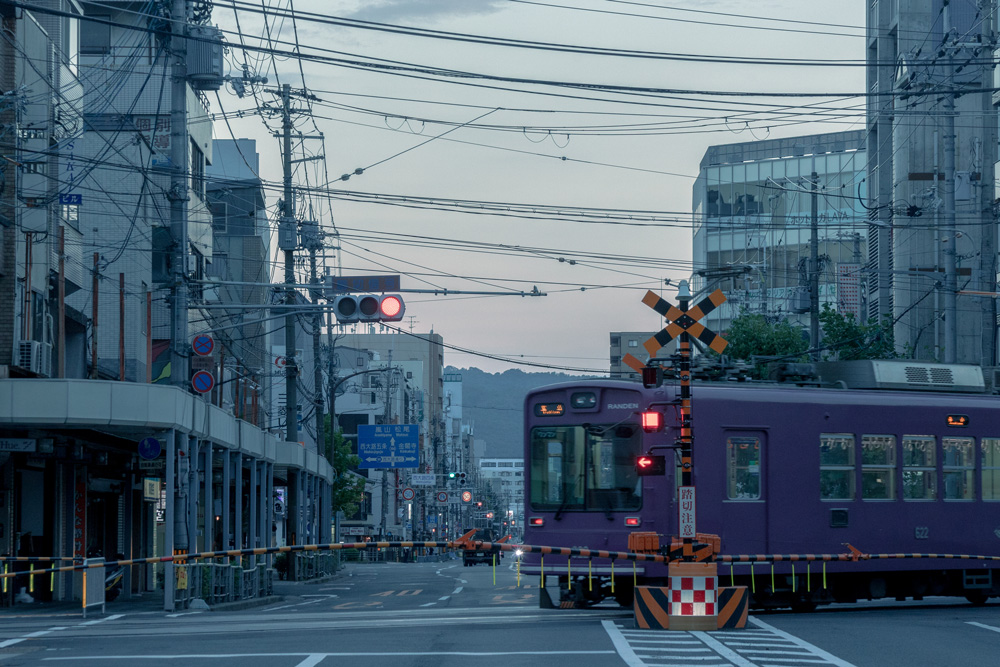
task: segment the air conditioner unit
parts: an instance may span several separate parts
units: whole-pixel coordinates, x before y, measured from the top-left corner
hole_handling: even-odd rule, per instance
[[[36,341],[19,341],[19,349],[18,364],[21,368],[41,376],[47,377],[51,377],[52,361],[52,345],[49,343],[44,343]]]

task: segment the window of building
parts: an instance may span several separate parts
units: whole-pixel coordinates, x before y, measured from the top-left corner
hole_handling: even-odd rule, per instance
[[[902,441],[903,489],[903,499],[908,500],[936,500],[936,440],[934,436],[904,435]]]
[[[226,202],[214,202],[209,205],[213,218],[212,223],[213,231],[224,233],[227,231],[228,206]]]
[[[203,200],[205,197],[205,158],[203,153],[197,143],[193,139],[190,142],[190,148],[191,189],[199,195]]]
[[[944,498],[955,500],[975,500],[975,460],[974,439],[970,437],[948,437],[942,439],[942,462]]]
[[[620,346],[620,337],[618,336],[611,336],[610,339],[610,344],[613,346]]]
[[[228,276],[228,253],[213,253],[209,275],[215,277],[222,279],[226,279]]]
[[[111,18],[109,15],[95,15],[85,20],[80,22],[80,53],[90,55],[101,55],[109,53],[111,48],[111,27],[109,23],[102,23],[98,21],[110,22]]]
[[[753,437],[734,437],[727,439],[727,482],[728,498],[736,500],[755,500],[761,498],[761,444],[759,438]]]
[[[634,339],[630,339],[628,342],[628,347],[630,348],[634,348],[638,347],[638,340]]]
[[[866,500],[895,500],[896,439],[894,435],[862,435],[862,498]]]
[[[612,355],[610,358],[610,362],[611,366],[615,366],[619,365],[621,361],[621,357],[616,355]]]
[[[34,174],[45,175],[47,172],[47,162],[43,161],[34,161],[32,162],[24,162],[22,167],[25,174]]]
[[[1000,438],[983,438],[981,442],[982,458],[982,490],[983,500],[1000,500]]]
[[[824,500],[854,500],[856,492],[855,485],[855,446],[853,434],[820,434],[820,497]]]

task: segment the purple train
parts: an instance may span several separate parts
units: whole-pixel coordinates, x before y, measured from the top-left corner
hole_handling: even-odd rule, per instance
[[[692,390],[694,484],[697,492],[697,531],[721,536],[721,554],[847,554],[848,543],[865,553],[918,553],[1000,555],[1000,398],[984,392],[980,368],[894,362],[849,362],[870,376],[891,371],[903,379],[871,386],[913,387],[924,391],[836,388],[774,384],[695,383]],[[643,388],[642,384],[605,380],[584,380],[538,388],[525,400],[525,544],[627,551],[630,532],[658,532],[661,546],[678,534],[676,444],[680,425],[679,387]],[[819,604],[881,598],[916,599],[932,595],[963,596],[976,605],[1000,594],[1000,563],[982,560],[896,559],[852,562],[759,564],[719,564],[720,585],[734,583],[752,588],[751,604],[756,608],[779,607],[808,610]],[[550,555],[543,560],[551,595],[554,575],[559,577],[561,602],[585,606],[613,596],[623,606],[631,605],[633,583],[666,585],[666,566],[650,563],[615,562],[615,590],[611,591],[611,562],[573,558]],[[664,475],[638,475],[637,456],[667,455]],[[649,410],[664,415],[662,430],[645,433],[639,417]],[[524,554],[521,573],[538,575],[541,566],[539,554]],[[940,380],[971,370],[980,378],[966,386]]]

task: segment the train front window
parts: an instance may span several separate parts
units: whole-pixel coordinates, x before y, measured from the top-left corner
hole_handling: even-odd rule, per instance
[[[538,427],[532,430],[530,448],[530,500],[532,507],[538,510],[582,510],[600,512],[634,510],[641,506],[641,489],[634,465],[635,457],[641,452],[640,429],[636,426],[591,426]]]

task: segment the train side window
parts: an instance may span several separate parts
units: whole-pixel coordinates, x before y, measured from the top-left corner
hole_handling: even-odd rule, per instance
[[[983,500],[1000,500],[1000,438],[981,438],[982,460],[982,488]]]
[[[904,500],[936,500],[936,440],[935,436],[903,435],[902,442],[903,493]]]
[[[734,437],[727,440],[727,482],[728,498],[736,500],[755,500],[761,498],[761,446],[760,439],[755,437]]]
[[[942,439],[943,496],[945,499],[962,500],[975,500],[975,460],[974,439],[970,437],[947,437]]]
[[[855,458],[855,439],[853,434],[820,434],[820,497],[824,500],[854,500],[856,495]]]
[[[896,500],[895,488],[896,474],[896,437],[892,435],[863,435],[861,455],[862,459],[862,500]]]

